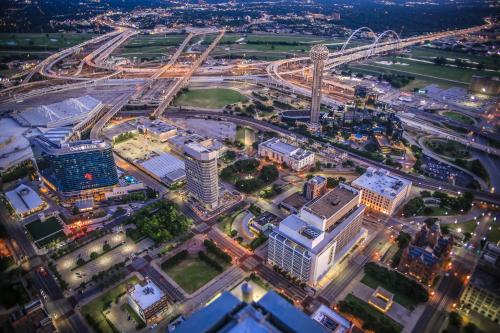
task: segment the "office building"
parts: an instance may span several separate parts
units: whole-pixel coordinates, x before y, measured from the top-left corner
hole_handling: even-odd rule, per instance
[[[103,141],[95,141],[87,140],[58,144],[42,136],[38,136],[30,139],[31,145],[39,174],[46,185],[64,199],[71,200],[81,198],[93,198],[99,200],[104,198],[104,192],[111,189],[119,183],[111,146]]]
[[[310,51],[310,58],[313,64],[313,79],[311,97],[312,95],[310,114],[310,131],[318,131],[320,128],[319,118],[322,94],[322,85],[324,65],[329,55],[329,50],[325,45],[321,44],[317,44],[312,47]]]
[[[154,323],[161,319],[162,314],[168,309],[168,299],[165,293],[153,282],[146,278],[146,279],[141,282],[134,285],[130,285],[127,289],[128,303],[133,310],[137,313],[146,324]]]
[[[467,284],[460,298],[461,306],[464,311],[468,312],[473,311],[496,323],[500,323],[500,247],[493,243],[487,243],[485,246],[478,263]]]
[[[193,142],[186,145],[184,149],[184,155],[186,156],[185,165],[185,170],[187,183],[186,187],[189,193],[202,204],[209,209],[215,209],[219,204],[219,187],[217,162],[218,158],[218,150],[206,141],[201,142]]]
[[[308,200],[312,200],[325,194],[327,190],[327,179],[321,176],[315,176],[310,179],[304,183],[304,187],[303,191],[304,197]]]
[[[323,333],[332,332],[294,307],[294,306],[274,292],[269,290],[258,302],[245,303],[241,301],[229,292],[225,292],[219,297],[207,306],[196,312],[182,322],[170,332],[181,333],[252,332],[312,333]]]
[[[268,158],[272,161],[280,164],[284,163],[294,171],[299,171],[311,166],[314,164],[314,153],[310,151],[294,146],[284,142],[277,138],[273,138],[259,144],[258,151],[259,156]]]
[[[409,197],[411,189],[412,182],[391,174],[389,171],[382,169],[377,169],[370,167],[364,174],[352,182],[352,186],[361,190],[361,202],[368,208],[387,215],[392,215],[401,204]]]
[[[335,188],[322,196],[306,204],[297,214],[288,215],[269,236],[268,255],[268,263],[272,266],[276,265],[301,281],[313,286],[344,257],[347,252],[363,237],[365,230],[361,228],[365,206],[360,203],[360,191],[345,184],[340,184]]]

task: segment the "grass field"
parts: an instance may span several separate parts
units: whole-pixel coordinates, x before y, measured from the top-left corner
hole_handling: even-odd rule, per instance
[[[389,324],[389,325],[393,327],[394,331],[400,332],[404,329],[400,324],[395,321],[376,309],[366,302],[362,300],[351,294],[348,294],[344,300],[346,302],[358,308],[360,308],[363,313],[371,315],[376,321],[381,322],[385,322]],[[359,318],[362,321],[367,319],[365,318]]]
[[[451,224],[446,224],[446,226],[448,226],[450,230],[454,230],[458,232],[459,229],[461,233],[470,233],[474,232],[477,226],[477,224],[475,220],[471,220],[463,223]]]
[[[43,33],[0,33],[0,50],[20,50],[31,51],[52,50],[56,50],[62,48],[66,48],[80,43],[96,36],[92,34],[78,33],[51,33],[47,34]]]
[[[196,256],[188,256],[175,266],[165,269],[165,272],[182,288],[187,292],[191,294],[200,288],[221,273],[218,270],[208,264]],[[211,254],[207,253],[211,258],[223,265],[222,261]]]
[[[474,120],[470,117],[466,115],[456,112],[451,111],[447,111],[443,113],[443,115],[455,121],[465,124],[469,125],[473,125],[474,124]]]
[[[110,304],[114,302],[121,296],[125,294],[127,285],[130,284],[134,284],[139,282],[138,278],[134,276],[97,298],[86,305],[82,306],[81,311],[82,314],[89,323],[92,328],[92,325],[89,321],[89,319],[94,322],[100,332],[105,333],[115,333],[116,329],[109,324],[102,312],[108,308]]]
[[[52,217],[42,222],[41,220],[37,220],[26,225],[25,227],[28,232],[34,240],[37,240],[47,236],[58,231],[63,230],[58,219],[54,217]]]
[[[161,58],[173,53],[186,37],[184,34],[177,34],[175,35],[137,35],[131,38],[122,46],[115,51],[112,55],[130,58],[136,57],[139,58],[143,57],[152,58]]]
[[[222,88],[213,88],[211,89],[202,89],[190,90],[180,95],[174,102],[176,105],[209,108],[221,108],[229,104],[241,102],[246,102],[247,98],[238,92],[234,90]]]
[[[395,292],[393,286],[389,284],[384,281],[379,280],[367,274],[360,281],[371,288],[375,289],[379,286],[389,291],[394,294],[394,301],[407,308],[410,309],[414,307],[419,304],[415,300],[401,293]]]
[[[487,237],[486,235],[488,241],[495,243],[499,243],[500,241],[500,221],[496,220],[498,221],[493,221],[491,225],[492,229],[488,232]]]
[[[447,141],[439,139],[430,139],[425,142],[429,149],[435,153],[446,157],[454,159],[459,158],[466,158],[470,157],[470,153],[468,151],[466,146],[460,143],[453,141]]]

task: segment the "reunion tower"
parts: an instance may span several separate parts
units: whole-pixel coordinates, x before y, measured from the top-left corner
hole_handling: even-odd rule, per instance
[[[323,76],[324,62],[328,59],[329,51],[327,47],[323,44],[317,44],[312,47],[310,51],[310,58],[313,63],[313,73],[312,94],[312,98],[310,114],[310,131],[318,131],[320,128],[319,120],[320,110],[322,91],[322,82]]]

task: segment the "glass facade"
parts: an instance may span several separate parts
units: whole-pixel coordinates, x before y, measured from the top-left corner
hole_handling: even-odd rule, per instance
[[[91,190],[100,188],[113,186],[118,184],[118,178],[111,146],[105,142],[99,141],[77,141],[62,145],[58,145],[41,136],[31,139],[31,145],[39,173],[48,182],[59,192],[64,195],[77,194],[82,191]]]

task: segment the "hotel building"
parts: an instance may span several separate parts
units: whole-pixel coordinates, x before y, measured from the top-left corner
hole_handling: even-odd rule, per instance
[[[345,184],[339,184],[339,186],[320,197],[308,203],[296,214],[291,215],[284,219],[276,229],[269,235],[268,256],[268,264],[279,267],[300,280],[313,286],[344,257],[347,252],[361,239],[366,231],[362,227],[362,219],[365,208],[360,202],[360,191]]]
[[[411,189],[412,182],[396,176],[383,169],[377,169],[370,167],[364,174],[352,182],[352,186],[360,190],[361,190],[361,202],[368,208],[387,215],[393,214],[398,207],[409,197]]]

